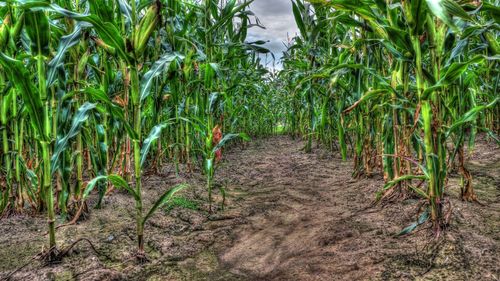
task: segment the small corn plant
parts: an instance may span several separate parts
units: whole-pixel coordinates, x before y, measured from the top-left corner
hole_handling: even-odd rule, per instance
[[[180,184],[174,186],[162,194],[144,216],[142,209],[143,207],[142,194],[136,192],[121,176],[112,174],[114,175],[102,176],[96,177],[89,182],[83,194],[84,201],[88,197],[90,193],[100,181],[107,181],[114,185],[116,188],[125,190],[135,199],[136,213],[136,229],[138,252],[138,257],[144,261],[146,258],[144,248],[144,226],[148,219],[159,209],[170,201],[176,193],[188,187],[188,184]]]
[[[145,215],[143,213],[143,207],[142,190],[137,187],[135,189],[130,186],[125,179],[120,176],[112,174],[114,175],[98,176],[90,181],[84,191],[82,199],[87,198],[90,193],[100,181],[107,181],[111,183],[117,188],[125,190],[135,199],[136,219],[136,226],[138,249],[138,257],[145,260],[144,245],[144,227],[147,220],[161,207],[170,201],[176,193],[186,188],[188,185],[184,184],[180,184],[173,187],[168,190],[161,195]],[[140,159],[136,159],[140,172],[142,170],[149,151],[154,141],[160,137],[162,129],[166,127],[166,123],[161,125],[155,126],[142,145]]]
[[[244,133],[228,133],[221,138],[218,136],[219,140],[215,141],[214,134],[219,134],[218,130],[214,130],[210,124],[211,118],[207,118],[208,122],[204,122],[197,119],[193,124],[194,129],[199,133],[201,139],[205,141],[201,143],[200,151],[203,158],[203,169],[206,179],[206,187],[208,192],[209,208],[209,212],[212,213],[212,195],[213,181],[218,161],[217,160],[221,150],[229,141],[240,138],[245,141],[249,141],[250,139],[248,135]],[[218,124],[215,128],[219,128]]]

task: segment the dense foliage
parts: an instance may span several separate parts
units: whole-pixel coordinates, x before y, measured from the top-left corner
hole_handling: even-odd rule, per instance
[[[268,72],[259,62],[258,54],[270,52],[261,46],[265,42],[246,42],[247,30],[256,24],[255,16],[248,8],[250,2],[208,0],[203,2],[174,0],[164,1],[34,1],[1,1],[0,14],[0,87],[2,158],[0,205],[0,213],[22,212],[28,208],[48,213],[51,249],[55,249],[55,231],[56,213],[63,219],[69,219],[86,207],[85,200],[92,190],[99,190],[98,209],[110,185],[127,190],[136,201],[138,246],[143,251],[143,230],[146,219],[184,185],[169,189],[147,213],[143,212],[141,188],[141,173],[148,168],[159,168],[164,160],[186,164],[190,168],[199,164],[207,176],[207,187],[210,193],[217,151],[230,140],[238,137],[247,139],[246,135],[226,132],[249,131],[260,134],[273,130],[272,119],[260,119],[258,123],[251,122],[265,104],[270,85]],[[214,142],[212,129],[217,126],[223,130],[224,137]]]
[[[466,147],[472,151],[478,132],[485,132],[494,140],[500,129],[498,95],[500,47],[498,42],[500,9],[498,1],[408,0],[297,0],[290,2],[300,32],[284,54],[282,71],[271,72],[260,64],[260,55],[269,53],[263,41],[247,42],[248,28],[262,28],[249,7],[252,1],[220,0],[158,0],[154,1],[102,0],[81,1],[75,0],[0,0],[0,92],[1,130],[0,212],[4,215],[31,210],[48,214],[50,259],[56,259],[56,217],[74,222],[87,207],[86,200],[92,191],[98,193],[97,209],[110,188],[123,189],[133,197],[136,211],[138,251],[144,252],[144,228],[146,220],[186,185],[178,185],[168,190],[146,211],[142,201],[141,177],[145,169],[159,169],[166,160],[179,168],[181,162],[190,171],[197,166],[206,176],[208,197],[211,202],[214,175],[222,147],[232,139],[248,140],[248,135],[261,136],[283,131],[306,139],[305,151],[310,153],[314,139],[339,152],[344,160],[352,156],[355,177],[368,176],[381,171],[386,183],[377,197],[382,200],[397,195],[418,196],[427,204],[418,221],[402,232],[406,233],[429,219],[438,235],[447,222],[445,189],[449,172],[455,169],[462,175],[462,199],[476,201],[471,176],[465,165]]]
[[[451,170],[458,170],[462,176],[462,199],[472,201],[476,200],[471,176],[464,163],[466,146],[472,150],[478,132],[485,132],[498,142],[497,136],[500,129],[498,95],[500,47],[498,42],[500,9],[498,1],[406,0],[353,0],[307,1],[298,0],[293,2],[293,11],[300,34],[284,56],[284,68],[279,79],[290,82],[285,85],[289,96],[286,100],[290,109],[286,121],[290,132],[307,136],[306,151],[310,151],[313,137],[340,152],[344,160],[350,155],[354,160],[353,176],[371,175],[378,170],[383,173],[386,184],[378,195],[379,199],[400,194],[413,194],[428,202],[421,215],[418,224],[430,218],[438,235],[448,215],[444,210],[447,178]],[[415,223],[407,231],[415,228]]]

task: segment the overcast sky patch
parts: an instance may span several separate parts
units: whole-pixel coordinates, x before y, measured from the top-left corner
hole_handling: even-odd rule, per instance
[[[262,29],[258,27],[253,27],[249,29],[247,40],[250,42],[259,40],[270,41],[264,46],[273,52],[278,63],[283,53],[286,49],[284,42],[288,42],[287,33],[289,38],[293,38],[298,32],[293,16],[291,0],[256,0],[251,4],[250,8],[256,15],[259,19],[262,25],[266,26],[266,29]],[[268,65],[270,68],[272,65]]]

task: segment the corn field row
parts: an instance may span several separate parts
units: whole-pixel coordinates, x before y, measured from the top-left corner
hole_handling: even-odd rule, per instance
[[[400,195],[418,196],[427,204],[417,224],[430,220],[438,236],[447,222],[445,188],[449,174],[456,169],[462,176],[462,199],[470,201],[476,200],[471,176],[464,162],[468,152],[473,150],[477,133],[485,133],[495,140],[500,130],[498,96],[500,47],[498,42],[500,9],[498,1],[408,0],[368,0],[292,1],[293,11],[299,32],[284,54],[282,71],[272,72],[261,65],[261,55],[269,54],[264,41],[247,42],[248,29],[262,27],[250,8],[251,1],[221,0],[177,0],[135,1],[119,0],[65,1],[14,0],[0,2],[0,79],[1,139],[0,212],[4,215],[29,211],[47,214],[49,234],[49,259],[57,259],[56,222],[75,220],[87,206],[86,200],[93,191],[98,194],[97,209],[110,188],[125,189],[135,200],[138,251],[144,253],[144,227],[147,219],[185,185],[173,186],[150,207],[143,206],[141,182],[146,169],[158,170],[167,162],[192,171],[197,167],[205,174],[208,197],[211,203],[213,180],[222,147],[234,139],[242,141],[283,131],[306,139],[305,151],[309,153],[315,140],[341,153],[343,159],[353,158],[353,177],[383,173],[386,184],[377,195],[379,200]]]
[[[386,184],[377,195],[378,199],[408,194],[416,195],[427,202],[427,206],[420,216],[418,224],[430,219],[438,236],[450,213],[445,212],[445,190],[449,173],[457,170],[462,176],[461,196],[463,200],[477,201],[471,175],[464,162],[468,151],[472,152],[477,134],[485,133],[497,142],[500,129],[499,114],[499,16],[500,10],[498,1],[409,0],[388,1],[297,0],[293,2],[293,11],[300,35],[290,47],[284,58],[284,71],[279,73],[283,90],[288,93],[286,101],[289,111],[284,120],[292,134],[302,135],[307,138],[306,151],[311,151],[313,138],[340,152],[345,161],[349,155],[353,158],[353,177],[370,176],[377,172],[383,173]],[[414,229],[415,224],[405,231]]]
[[[257,118],[259,111],[269,106],[263,97],[273,91],[266,77],[267,70],[260,65],[258,54],[270,52],[261,46],[264,42],[245,42],[248,28],[256,24],[255,16],[247,9],[250,2],[220,1],[211,0],[201,3],[190,1],[16,1],[3,2],[0,11],[0,65],[2,162],[0,212],[6,214],[25,211],[46,212],[48,217],[50,249],[56,249],[55,229],[56,215],[67,221],[86,208],[85,200],[94,189],[98,191],[99,199],[96,207],[101,208],[103,197],[111,185],[129,192],[136,200],[138,249],[144,251],[143,231],[145,222],[150,215],[185,185],[176,186],[163,195],[146,214],[142,204],[141,175],[145,169],[159,169],[164,161],[187,164],[189,169],[198,164],[207,176],[207,187],[210,194],[215,165],[215,156],[225,143],[234,138],[248,138],[245,134],[225,132],[249,131],[260,135],[273,130],[273,119]],[[224,137],[215,143],[213,137],[216,126],[224,129]]]

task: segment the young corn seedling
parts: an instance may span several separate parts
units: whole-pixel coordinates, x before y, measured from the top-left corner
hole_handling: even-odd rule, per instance
[[[107,176],[100,176],[93,179],[88,183],[83,194],[83,201],[87,198],[92,190],[93,190],[99,181],[108,181],[116,187],[127,191],[134,199],[136,208],[136,223],[137,249],[137,258],[141,261],[147,261],[146,254],[144,248],[145,235],[144,234],[144,228],[146,223],[158,209],[160,209],[168,203],[174,196],[178,192],[188,187],[188,184],[180,184],[171,188],[162,194],[151,207],[148,212],[144,215],[142,211],[143,207],[142,195],[132,188],[121,176],[115,175],[109,175]]]

